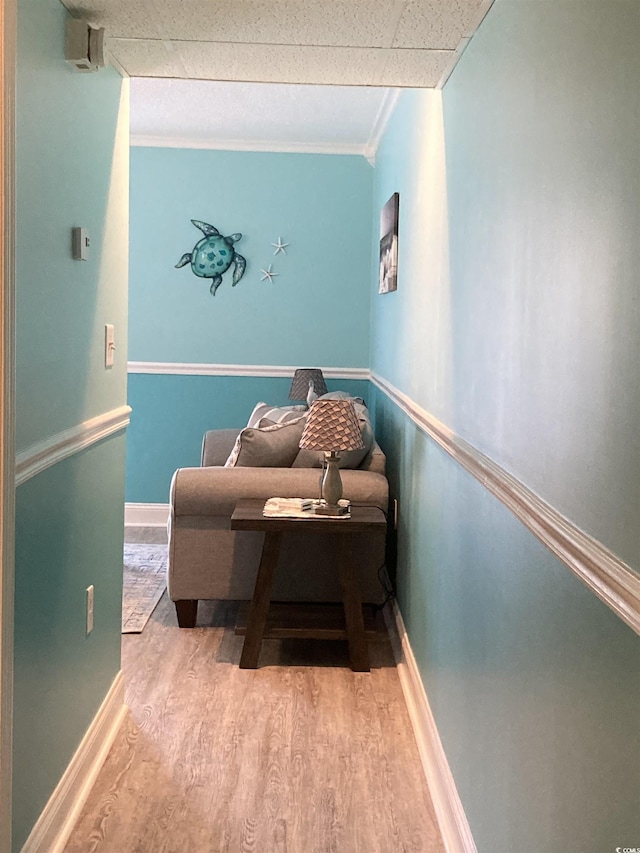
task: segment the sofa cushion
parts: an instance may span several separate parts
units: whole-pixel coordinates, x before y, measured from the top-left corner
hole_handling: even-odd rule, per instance
[[[259,402],[254,408],[249,418],[247,425],[249,427],[257,427],[262,418],[267,418],[275,423],[283,423],[298,419],[302,413],[307,412],[307,407],[302,405],[279,407],[274,407],[264,402]]]
[[[226,429],[210,430],[205,433],[203,440],[201,459],[201,465],[204,467],[215,466],[223,466],[228,458],[235,445],[239,431],[236,427],[235,429]]]
[[[358,450],[341,451],[338,466],[343,469],[358,469],[374,444],[374,434],[371,426],[369,414],[365,404],[353,401],[359,423],[364,447]],[[324,453],[305,449],[300,449],[291,466],[296,468],[323,467]]]
[[[305,416],[298,416],[297,420],[260,428],[248,427],[242,430],[238,436],[234,447],[226,462],[224,467],[265,467],[286,468],[290,467],[299,450],[299,444],[304,426]]]

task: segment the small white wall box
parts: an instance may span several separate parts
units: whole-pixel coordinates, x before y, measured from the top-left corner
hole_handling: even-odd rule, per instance
[[[88,251],[90,244],[90,239],[87,229],[80,227],[74,227],[72,230],[72,255],[74,259],[81,260],[87,260],[88,256]]]
[[[104,48],[105,30],[101,28],[97,29],[89,26],[86,21],[71,18],[67,20],[66,32],[65,59],[77,70],[81,72],[94,72],[105,65]]]

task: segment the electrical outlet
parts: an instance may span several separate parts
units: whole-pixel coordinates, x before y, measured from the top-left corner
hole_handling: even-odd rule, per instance
[[[87,635],[90,634],[93,629],[94,621],[94,586],[90,585],[86,590],[86,631]]]

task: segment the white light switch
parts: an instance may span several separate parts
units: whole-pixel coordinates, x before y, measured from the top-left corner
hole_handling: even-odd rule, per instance
[[[115,327],[111,324],[105,324],[105,368],[112,367],[114,363],[115,345]]]
[[[94,586],[90,585],[86,590],[86,634],[88,635],[93,630],[94,622]]]

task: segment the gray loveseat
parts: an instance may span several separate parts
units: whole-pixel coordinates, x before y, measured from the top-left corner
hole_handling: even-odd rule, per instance
[[[314,497],[318,496],[320,472],[319,468],[223,467],[236,442],[239,430],[211,430],[204,437],[201,468],[180,468],[173,476],[170,493],[168,593],[175,604],[180,627],[195,626],[198,599],[248,600],[252,596],[262,548],[263,533],[230,530],[230,517],[238,500],[244,498],[267,499],[271,497]],[[341,601],[336,565],[335,536],[290,533],[284,536],[272,596],[274,600],[332,602]],[[386,513],[388,501],[388,485],[385,473],[385,456],[375,441],[357,469],[341,471],[345,497],[356,503],[379,506]],[[384,561],[384,542],[360,535],[350,537],[356,551],[362,602],[381,603],[386,595],[378,576]]]

